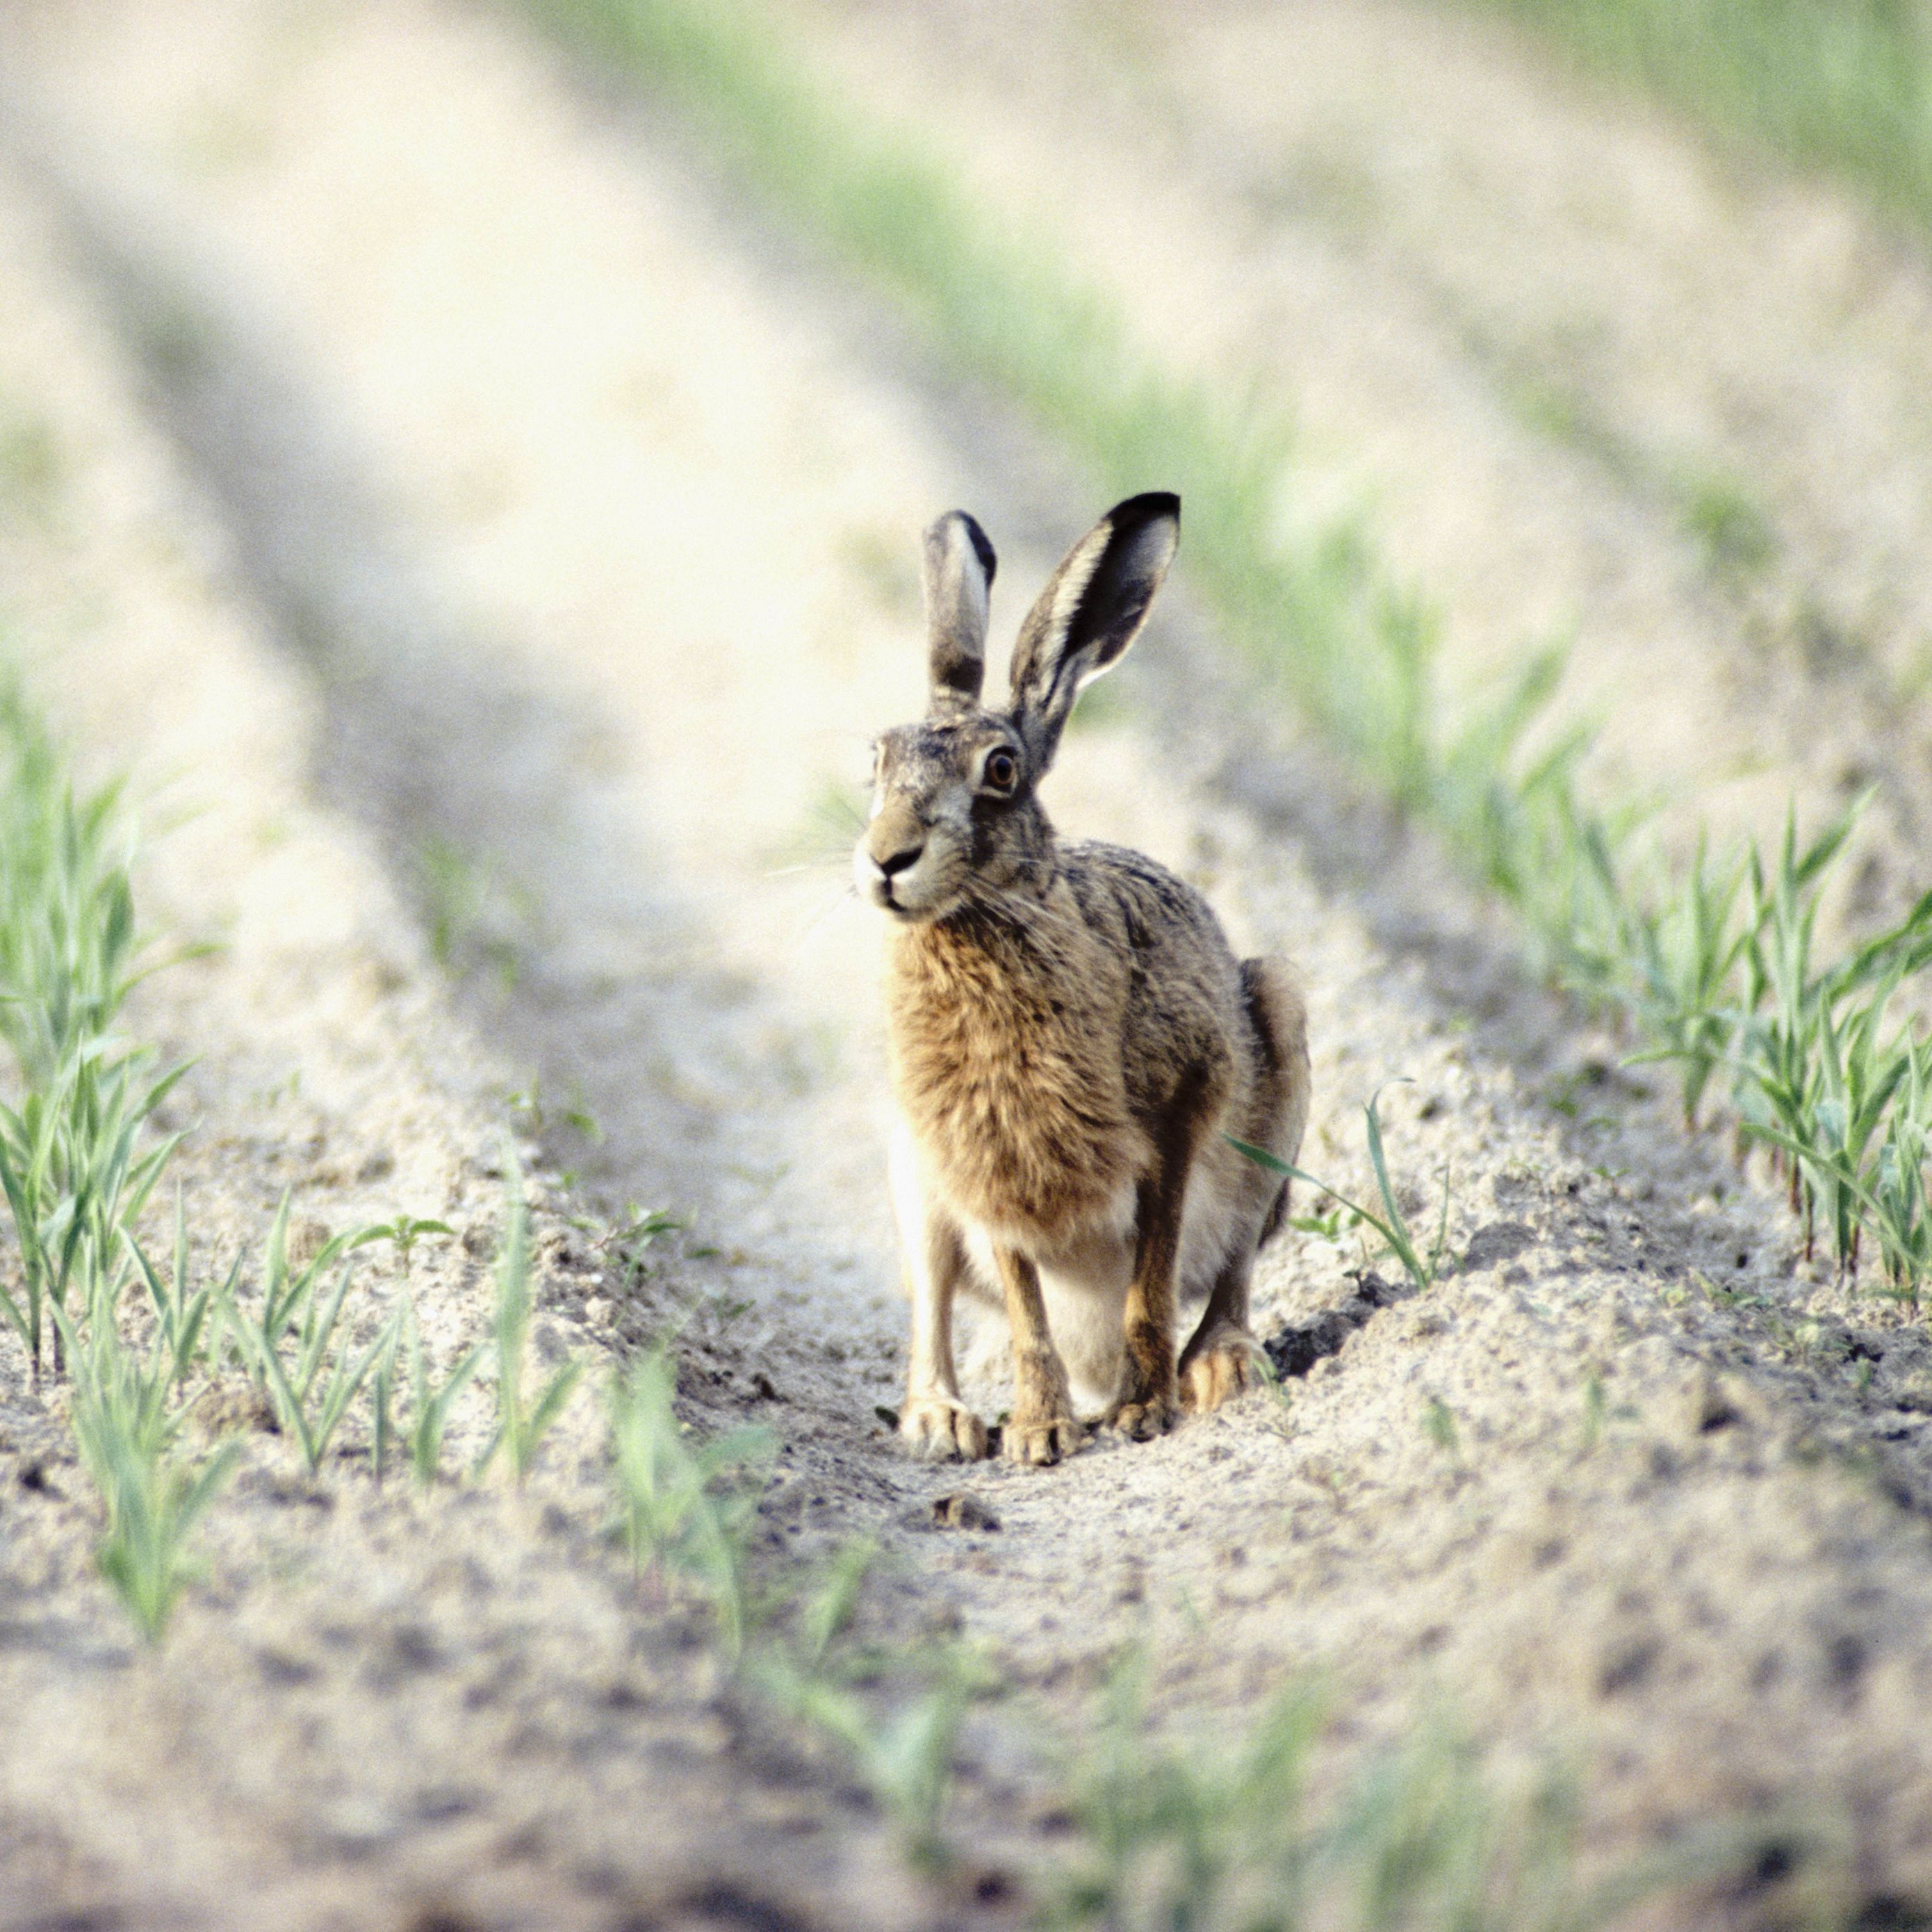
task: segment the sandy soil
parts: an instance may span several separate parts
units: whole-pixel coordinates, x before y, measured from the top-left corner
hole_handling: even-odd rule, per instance
[[[837,800],[850,796],[870,733],[916,704],[913,535],[936,506],[970,504],[1003,552],[997,626],[1099,508],[986,400],[948,386],[889,322],[763,226],[647,116],[616,111],[501,16],[425,0],[295,8],[265,0],[44,6],[8,23],[10,172],[0,178],[0,406],[44,428],[58,454],[4,506],[4,565],[36,688],[102,767],[198,814],[155,847],[142,880],[149,919],[229,942],[152,986],[140,1016],[170,1050],[196,1055],[183,1172],[199,1241],[212,1254],[255,1240],[285,1186],[332,1228],[403,1210],[452,1220],[464,1238],[417,1256],[414,1282],[443,1348],[478,1331],[514,1119],[549,1161],[541,1348],[602,1360],[694,1310],[693,1416],[757,1414],[784,1447],[762,1534],[770,1552],[879,1534],[898,1560],[878,1614],[904,1634],[958,1626],[1064,1716],[1129,1637],[1161,1663],[1161,1709],[1224,1716],[1306,1668],[1328,1670],[1358,1740],[1445,1694],[1485,1742],[1516,1754],[1557,1746],[1582,1766],[1593,1842],[1610,1850],[1730,1808],[1795,1808],[1832,1821],[1866,1898],[1932,1890],[1932,1354],[1922,1335],[1796,1264],[1775,1205],[1741,1187],[1716,1148],[1687,1144],[1606,1070],[1606,1044],[1511,980],[1497,934],[1406,849],[1371,889],[1310,821],[1322,766],[1285,736],[1242,721],[1184,584],[1106,721],[1076,733],[1051,801],[1068,828],[1141,844],[1203,884],[1245,944],[1290,952],[1312,992],[1317,1108],[1308,1157],[1364,1185],[1360,1104],[1392,1075],[1390,1149],[1418,1193],[1446,1165],[1462,1268],[1428,1299],[1396,1301],[1297,1388],[1287,1423],[1259,1396],[1152,1445],[1097,1446],[1048,1474],[985,1468],[998,1533],[922,1534],[908,1526],[960,1478],[904,1461],[874,1409],[894,1401],[903,1345],[881,1178],[879,1052],[871,968],[876,934],[843,898]],[[530,1490],[377,1496],[355,1469],[310,1486],[272,1439],[255,1439],[208,1534],[212,1573],[158,1655],[137,1654],[87,1570],[92,1516],[58,1431],[0,1353],[0,1909],[22,1924],[880,1924],[1012,1916],[1011,1888],[982,1900],[919,1891],[878,1820],[717,1688],[687,1616],[652,1603],[601,1535],[594,1405],[579,1402]],[[1625,711],[1612,751],[1648,776],[1698,776],[1748,752],[1768,768],[1753,782],[1830,794],[1852,740],[1802,742],[1745,613],[1712,585],[1654,502],[1513,423],[1481,359],[1438,345],[1406,386],[1304,354],[1311,434],[1388,494],[1390,542],[1448,600],[1463,667],[1491,659],[1567,598],[1610,611],[1579,627],[1580,671],[1682,675],[1667,719]],[[1092,182],[1084,130],[991,61],[941,128],[1018,206],[1022,177]],[[1028,1857],[1052,1807],[996,1720],[975,1730],[961,1832],[983,1866]],[[1271,1251],[1261,1318],[1276,1334],[1350,1300],[1353,1251],[1298,1237]],[[654,1206],[691,1230],[636,1292],[622,1290],[569,1212]],[[910,99],[926,70],[906,16],[821,17],[826,56]],[[430,964],[425,924],[451,852],[484,892],[455,983]],[[1205,224],[1136,303],[1151,332],[1178,326],[1181,286],[1240,286]],[[1330,237],[1391,366],[1403,344],[1382,290]],[[1232,87],[1232,10],[1176,84]],[[1506,42],[1456,40],[1498,86],[1532,85]],[[1229,356],[1264,326],[1255,310],[1219,314]],[[1189,222],[1184,169],[1149,260]],[[1710,1916],[1765,1923],[1774,1902],[1748,1894]]]

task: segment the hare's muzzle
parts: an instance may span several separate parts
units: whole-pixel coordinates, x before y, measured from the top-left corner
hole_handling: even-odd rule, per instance
[[[884,909],[903,913],[909,910],[896,896],[895,883],[916,865],[926,849],[923,836],[909,842],[885,842],[889,848],[882,852],[874,849],[878,842],[869,838],[861,842],[855,854],[855,880],[860,894]]]

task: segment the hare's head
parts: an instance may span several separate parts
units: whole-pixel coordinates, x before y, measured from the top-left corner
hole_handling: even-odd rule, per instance
[[[1178,534],[1179,499],[1154,492],[1120,503],[1070,551],[1027,617],[1012,652],[1010,701],[1003,710],[980,704],[994,552],[976,520],[962,511],[943,515],[926,533],[924,579],[929,635],[930,694],[925,718],[885,731],[876,742],[874,797],[869,823],[854,854],[854,873],[860,894],[907,922],[938,920],[969,903],[990,903],[1042,879],[1052,834],[1035,796],[1081,688],[1117,662],[1136,636],[1174,554]]]

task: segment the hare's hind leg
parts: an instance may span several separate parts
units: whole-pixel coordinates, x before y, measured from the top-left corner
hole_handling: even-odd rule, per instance
[[[1244,1185],[1250,1197],[1247,1226],[1218,1272],[1207,1306],[1180,1359],[1179,1373],[1182,1402],[1191,1411],[1210,1410],[1255,1384],[1259,1348],[1249,1326],[1250,1283],[1255,1252],[1279,1228],[1286,1214],[1289,1187],[1250,1164],[1244,1172]],[[1241,962],[1243,992],[1258,1051],[1251,1099],[1239,1136],[1292,1164],[1297,1160],[1310,1107],[1310,1071],[1304,1006],[1285,962],[1264,957]]]
[[[1249,1290],[1252,1252],[1244,1248],[1224,1263],[1198,1323],[1179,1359],[1178,1376],[1182,1406],[1191,1412],[1202,1412],[1214,1408],[1257,1384],[1260,1348],[1249,1326]]]
[[[1226,1101],[1225,1080],[1203,1072],[1189,1084],[1174,1102],[1169,1119],[1157,1136],[1157,1162],[1154,1172],[1140,1183],[1137,1191],[1136,1255],[1124,1312],[1124,1363],[1120,1390],[1106,1418],[1108,1426],[1133,1439],[1145,1439],[1170,1429],[1179,1413],[1174,1352],[1178,1268],[1181,1256],[1185,1204],[1195,1156]]]
[[[899,1420],[899,1431],[914,1453],[932,1460],[980,1460],[988,1454],[988,1433],[983,1421],[960,1400],[952,1346],[952,1304],[968,1264],[959,1228],[929,1198],[922,1185],[908,1136],[896,1136],[890,1159],[892,1196],[900,1229],[912,1318],[907,1391]]]

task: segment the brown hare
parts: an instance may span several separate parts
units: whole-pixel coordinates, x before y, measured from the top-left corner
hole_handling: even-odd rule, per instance
[[[1080,688],[1119,660],[1138,632],[1178,542],[1178,498],[1150,493],[1119,504],[1065,557],[1019,631],[1005,710],[981,705],[994,551],[975,520],[960,511],[940,518],[924,538],[931,694],[926,717],[878,738],[872,814],[854,857],[859,891],[891,916],[886,979],[891,1067],[898,1113],[890,1173],[913,1307],[910,1370],[900,1430],[916,1450],[938,1458],[984,1456],[989,1432],[960,1399],[953,1358],[952,1310],[961,1291],[1006,1309],[1016,1384],[1003,1447],[1013,1460],[1052,1464],[1082,1439],[1075,1396],[1124,1435],[1142,1438],[1168,1429],[1180,1407],[1206,1410],[1248,1384],[1256,1346],[1246,1326],[1251,1264],[1285,1212],[1286,1185],[1228,1145],[1229,1134],[1294,1160],[1307,1114],[1310,1077],[1304,1005],[1282,962],[1235,959],[1212,911],[1195,890],[1138,852],[1097,842],[1061,843],[1036,796]],[[1205,1307],[1176,1364],[1177,1304],[1204,1296]]]

